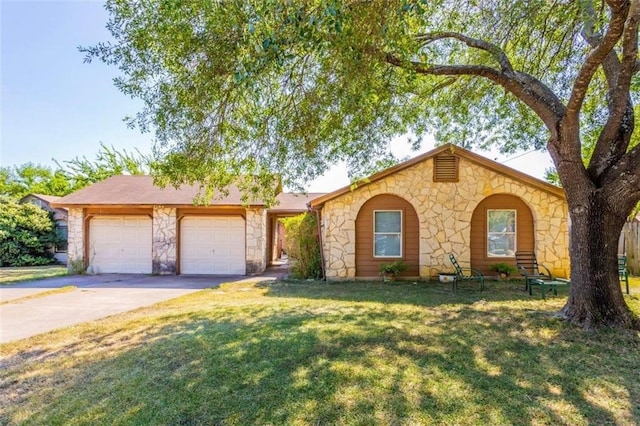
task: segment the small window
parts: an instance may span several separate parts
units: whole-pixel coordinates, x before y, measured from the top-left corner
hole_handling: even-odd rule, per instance
[[[402,211],[374,211],[374,257],[402,257]]]
[[[451,155],[439,155],[434,158],[434,174],[433,178],[434,182],[458,182],[458,157]]]
[[[516,210],[487,210],[487,255],[490,257],[511,257],[515,256],[516,246]]]
[[[67,245],[68,233],[68,229],[67,225],[63,225],[57,224],[56,226],[56,230],[58,234],[64,241],[57,245],[56,246],[55,251],[58,252],[67,252],[67,248],[68,244]]]

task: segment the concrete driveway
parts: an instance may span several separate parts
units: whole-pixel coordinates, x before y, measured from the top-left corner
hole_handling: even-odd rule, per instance
[[[232,277],[210,276],[154,276],[115,274],[93,275],[81,275],[52,278],[9,285],[0,286],[0,343],[5,343],[29,337],[56,329],[98,319],[150,305],[204,289],[215,287],[225,282],[265,280],[273,280],[282,275],[277,271],[257,277],[236,276]],[[24,298],[65,286],[76,286],[74,290],[67,292],[25,299]]]

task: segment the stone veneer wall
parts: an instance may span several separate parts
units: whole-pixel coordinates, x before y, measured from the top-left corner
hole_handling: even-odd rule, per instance
[[[247,274],[263,272],[266,268],[267,261],[266,257],[267,237],[267,216],[265,208],[247,208],[246,213],[246,270]]]
[[[173,208],[156,205],[153,210],[153,222],[152,227],[153,231],[152,254],[152,273],[163,275],[176,274],[177,253],[176,244],[177,221],[176,216],[177,209]]]
[[[487,196],[503,193],[519,196],[529,207],[533,215],[535,230],[535,244],[538,261],[550,267],[553,273],[560,276],[567,276],[569,272],[568,235],[568,208],[565,200],[545,191],[527,185],[520,181],[492,171],[461,158],[459,162],[459,183],[433,182],[433,159],[431,158],[329,201],[323,207],[323,249],[327,279],[347,279],[355,277],[355,221],[359,210],[366,201],[376,195],[388,193],[402,197],[411,203],[417,212],[420,222],[420,277],[429,277],[442,270],[447,271],[452,270],[448,257],[449,253],[455,253],[460,263],[468,265],[470,261],[470,238],[471,216],[477,205]]]
[[[67,268],[70,273],[79,273],[84,271],[84,210],[81,208],[70,208],[68,211],[68,236],[67,241],[68,245],[67,252]]]

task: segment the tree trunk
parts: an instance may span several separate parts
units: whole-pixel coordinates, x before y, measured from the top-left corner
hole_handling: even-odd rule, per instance
[[[630,328],[638,328],[640,323],[627,306],[624,300],[617,271],[617,255],[618,239],[625,221],[625,216],[611,210],[604,200],[602,190],[592,192],[588,202],[579,204],[576,208],[569,200],[569,207],[571,214],[570,248],[571,268],[571,287],[568,301],[560,312],[560,316],[573,323],[588,329],[603,327]]]

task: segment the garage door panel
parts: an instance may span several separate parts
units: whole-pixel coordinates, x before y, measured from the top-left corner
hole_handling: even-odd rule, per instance
[[[127,216],[93,217],[90,223],[90,243],[89,258],[91,270],[96,273],[152,273],[152,221],[149,217]]]
[[[180,248],[181,266],[181,274],[205,274],[234,275],[246,273],[245,247],[245,220],[240,216],[214,216],[210,217],[186,217],[181,222],[181,244]]]

